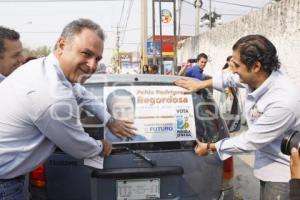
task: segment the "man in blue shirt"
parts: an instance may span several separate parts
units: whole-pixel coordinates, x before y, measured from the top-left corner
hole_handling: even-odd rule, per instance
[[[203,73],[203,71],[206,65],[208,60],[208,56],[204,53],[200,53],[197,57],[197,63],[191,67],[189,67],[189,64],[183,65],[178,74],[180,76],[185,76],[195,78],[199,80],[204,80]]]
[[[24,58],[22,54],[22,44],[20,40],[20,36],[18,32],[15,31],[2,26],[0,26],[0,82],[22,64],[24,60]]]
[[[290,179],[289,157],[281,153],[281,142],[285,133],[289,130],[300,130],[300,90],[284,73],[279,70],[280,64],[275,46],[266,38],[260,35],[249,35],[239,39],[234,45],[231,63],[234,73],[230,72],[219,73],[212,79],[204,81],[200,81],[183,79],[176,81],[176,84],[185,88],[190,92],[194,92],[212,86],[216,89],[224,91],[225,87],[244,87],[247,91],[247,95],[244,109],[248,126],[248,130],[235,137],[226,138],[215,143],[203,143],[199,142],[195,149],[196,154],[200,156],[204,156],[211,152],[217,152],[221,160],[224,160],[235,154],[255,151],[254,175],[260,180],[260,200],[289,199],[289,187],[288,183]]]

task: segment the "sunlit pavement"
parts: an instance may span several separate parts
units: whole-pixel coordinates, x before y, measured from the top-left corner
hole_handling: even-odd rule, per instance
[[[246,154],[234,156],[234,181],[235,200],[255,200],[259,199],[259,181],[253,175],[254,153],[249,153],[251,154]],[[237,135],[241,133],[243,131],[247,130],[247,126],[242,126],[240,131],[235,132],[231,133],[231,136]]]

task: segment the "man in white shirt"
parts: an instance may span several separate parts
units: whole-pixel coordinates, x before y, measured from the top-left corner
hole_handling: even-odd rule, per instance
[[[95,72],[97,64],[102,58],[104,43],[104,32],[98,25],[89,19],[81,19],[70,22],[64,29],[56,44],[55,51],[46,57],[37,59],[27,63],[17,69],[0,84],[0,93],[6,95],[1,95],[0,104],[0,199],[8,198],[21,200],[25,198],[22,191],[23,175],[31,171],[46,160],[57,147],[74,157],[79,159],[94,158],[100,155],[107,156],[111,153],[112,148],[111,143],[105,140],[97,141],[92,138],[84,131],[80,121],[79,106],[83,107],[98,117],[109,128],[111,132],[120,136],[131,137],[135,134],[132,122],[124,120],[115,120],[111,118],[105,121],[104,116],[108,116],[103,106],[96,101],[95,97],[78,84],[83,82]]]
[[[260,180],[260,200],[289,199],[289,187],[288,182],[290,178],[289,163],[289,157],[283,154],[280,149],[281,141],[287,131],[292,130],[299,130],[300,126],[300,90],[286,75],[279,70],[280,66],[275,46],[266,38],[260,35],[248,35],[238,40],[233,47],[233,53],[231,63],[233,67],[233,72],[221,73],[215,76],[212,80],[200,81],[188,80],[184,79],[176,81],[176,84],[185,88],[190,92],[194,92],[212,86],[217,89],[222,90],[227,87],[245,87],[248,92],[245,103],[245,112],[248,126],[248,130],[235,137],[230,138],[226,138],[216,143],[203,143],[199,142],[195,149],[195,153],[200,156],[208,155],[208,152],[217,152],[221,160],[224,160],[233,155],[239,153],[245,153],[255,151],[254,175]]]
[[[0,82],[7,76],[10,74],[24,62],[24,58],[22,54],[22,44],[20,40],[20,36],[18,32],[15,31],[2,26],[0,26]]]

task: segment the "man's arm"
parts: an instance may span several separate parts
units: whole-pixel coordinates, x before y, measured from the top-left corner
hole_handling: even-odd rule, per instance
[[[187,69],[188,65],[187,64],[183,64],[182,67],[181,66],[179,73],[178,71],[178,76],[185,76],[185,70]]]
[[[237,136],[230,138],[226,138],[222,140],[217,142],[215,146],[221,159],[224,160],[236,153],[245,153],[260,149],[270,144],[275,140],[282,137],[283,134],[292,127],[296,120],[295,115],[289,110],[285,108],[279,107],[274,106],[263,113],[251,127],[251,128]],[[274,154],[280,154],[280,148],[275,150],[277,152],[271,152]],[[275,151],[274,150],[269,151]]]
[[[98,155],[102,152],[106,156],[110,154],[111,143],[103,142],[95,140],[86,133],[84,131],[81,124],[80,119],[78,112],[78,107],[76,101],[73,99],[65,99],[54,103],[48,107],[48,108],[38,115],[32,115],[34,123],[37,126],[41,133],[61,149],[65,152],[74,157],[79,159],[86,158],[90,158]]]
[[[176,80],[175,83],[177,85],[186,89],[187,89],[186,93],[191,93],[199,91],[200,89],[212,87],[213,83],[212,79],[202,81],[193,79],[191,78],[181,78],[183,79]]]
[[[227,138],[221,140],[216,143],[211,143],[207,149],[207,143],[197,142],[198,144],[195,148],[195,153],[199,156],[204,156],[208,154],[209,150],[213,151],[213,152],[217,151],[221,160],[224,160],[236,153],[246,153],[262,148],[270,143],[279,137],[287,131],[295,121],[295,117],[293,113],[283,108],[277,108],[267,112],[258,119],[255,125],[254,125],[248,130],[235,137]],[[280,149],[278,148],[277,153],[280,154]]]
[[[184,88],[188,90],[187,93],[191,93],[199,91],[200,89],[213,87],[215,89],[222,91],[227,87],[248,87],[244,84],[240,83],[239,76],[230,72],[224,73],[220,71],[211,79],[207,80],[199,81],[193,79],[189,79],[185,78],[175,81],[175,84]]]
[[[95,116],[105,124],[106,124],[111,116],[110,115],[105,109],[103,104],[99,102],[93,94],[85,89],[84,87],[79,84],[75,84],[73,87],[73,93],[74,95],[78,105],[88,111],[95,115]]]
[[[296,200],[300,199],[300,159],[298,149],[294,148],[293,148],[291,152],[290,162],[291,178],[292,178],[289,183],[290,185],[290,200]]]
[[[290,159],[290,163],[291,177],[293,179],[300,179],[300,159],[298,149],[294,147],[295,148],[292,148]]]

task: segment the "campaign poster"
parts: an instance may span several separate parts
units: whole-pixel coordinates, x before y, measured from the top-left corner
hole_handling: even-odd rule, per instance
[[[184,89],[177,86],[112,86],[110,87],[104,87],[104,103],[107,109],[108,113],[116,119],[133,121],[134,125],[137,129],[137,134],[132,138],[120,138],[110,133],[108,129],[105,129],[104,138],[111,141],[113,143],[159,142],[170,141],[180,141],[195,140],[196,134],[194,112],[193,103],[191,94],[184,94]]]

